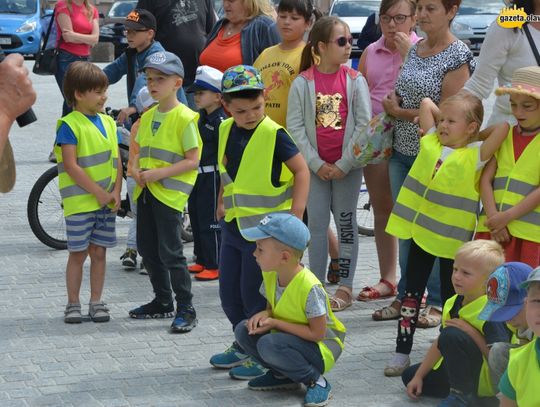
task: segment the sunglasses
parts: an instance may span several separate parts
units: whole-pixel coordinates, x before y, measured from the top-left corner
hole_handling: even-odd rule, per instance
[[[342,36],[338,38],[335,40],[330,42],[334,42],[340,47],[344,47],[348,44],[352,46],[354,41],[353,37],[348,37]]]

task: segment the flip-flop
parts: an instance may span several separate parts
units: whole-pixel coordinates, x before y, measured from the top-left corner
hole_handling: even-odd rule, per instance
[[[377,289],[373,287],[369,286],[363,288],[360,292],[356,298],[359,301],[364,301],[364,302],[382,299],[388,298],[396,296],[397,292],[396,286],[388,281],[384,279],[380,279],[379,282],[384,285],[390,289],[389,293],[384,295]]]

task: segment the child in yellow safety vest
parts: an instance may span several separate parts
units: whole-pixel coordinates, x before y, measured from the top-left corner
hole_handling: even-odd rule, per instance
[[[421,102],[419,117],[423,136],[420,141],[420,151],[400,190],[386,228],[387,232],[401,239],[411,239],[406,270],[407,282],[402,304],[396,341],[396,352],[386,366],[384,372],[386,376],[399,376],[410,363],[409,355],[411,351],[422,297],[435,260],[439,259],[441,298],[444,304],[454,293],[451,281],[453,262],[456,252],[463,243],[472,239],[476,225],[480,199],[478,185],[482,169],[507,135],[507,127],[496,127],[484,142],[476,141],[483,117],[483,108],[480,100],[468,94],[458,94],[448,98],[440,104],[440,110],[428,97]]]
[[[73,111],[59,120],[54,150],[58,164],[59,187],[64,213],[69,254],[66,270],[66,282],[68,298],[64,319],[65,323],[82,323],[82,316],[79,296],[85,259],[89,256],[91,261],[90,274],[90,299],[88,315],[95,322],[105,322],[110,320],[109,311],[101,299],[105,277],[105,267],[106,249],[116,246],[115,220],[120,201],[122,166],[120,162],[116,126],[112,118],[101,113],[107,98],[108,79],[100,68],[88,62],[79,61],[71,64],[64,78],[64,95],[69,106],[73,107]]]
[[[527,288],[527,295],[525,305],[525,310],[527,325],[534,333],[536,338],[527,345],[521,347],[510,351],[510,358],[508,367],[499,384],[499,389],[502,393],[500,407],[536,407],[540,405],[540,393],[537,386],[540,382],[540,271],[540,267],[536,267],[530,274],[526,281],[522,283],[522,287]]]
[[[330,306],[329,298],[322,284],[313,273],[300,263],[304,252],[310,240],[309,230],[299,219],[290,214],[276,213],[265,216],[257,226],[243,231],[247,239],[256,241],[255,257],[263,273],[263,282],[260,291],[267,301],[266,309],[239,323],[235,329],[236,340],[249,355],[260,361],[262,365],[269,369],[265,374],[248,382],[248,387],[253,390],[296,389],[302,382],[307,388],[303,406],[325,406],[331,394],[331,386],[322,375],[332,368],[343,349],[346,328],[334,315]]]
[[[508,131],[508,136],[495,155],[486,166],[483,172],[480,185],[484,212],[480,218],[477,238],[491,238],[504,246],[507,261],[521,261],[535,268],[540,262],[540,67],[535,66],[518,69],[514,72],[511,85],[496,89],[497,96],[509,94],[512,112],[518,123]]]
[[[490,345],[497,342],[508,342],[512,334],[503,322],[482,321],[478,317],[487,302],[485,286],[489,276],[504,260],[504,254],[501,246],[497,242],[486,240],[475,240],[464,244],[458,251],[455,258],[452,281],[456,294],[445,302],[443,310],[442,327],[439,336],[433,343],[421,363],[407,368],[401,377],[407,388],[407,394],[413,399],[418,399],[420,395],[445,398],[438,407],[474,407],[488,405],[493,405],[495,392],[491,380],[487,363]]]

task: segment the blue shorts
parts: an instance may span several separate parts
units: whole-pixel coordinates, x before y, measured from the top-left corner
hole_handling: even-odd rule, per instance
[[[67,238],[67,247],[69,252],[78,252],[87,250],[90,243],[107,248],[115,247],[117,243],[115,230],[116,212],[112,212],[106,207],[95,211],[71,215],[65,218]]]

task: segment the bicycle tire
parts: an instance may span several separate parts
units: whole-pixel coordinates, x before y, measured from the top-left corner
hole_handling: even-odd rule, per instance
[[[362,189],[361,188],[357,205],[357,214],[358,234],[370,237],[370,236],[374,236],[374,223],[373,212],[371,204],[369,198],[369,194],[367,189]]]
[[[65,229],[65,222],[63,214],[62,201],[59,193],[58,186],[54,181],[58,174],[57,165],[46,170],[37,180],[30,193],[27,204],[27,216],[30,227],[35,236],[43,243],[49,247],[59,250],[63,250],[67,249],[67,239]],[[40,207],[50,204],[44,200],[49,198],[44,196],[45,192],[53,198],[50,203],[51,208],[50,214],[47,218],[47,225],[44,225],[40,216]],[[49,231],[50,227],[55,229],[60,233],[55,237]],[[55,186],[49,186],[52,182]]]

